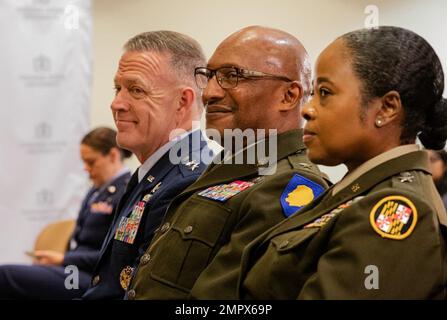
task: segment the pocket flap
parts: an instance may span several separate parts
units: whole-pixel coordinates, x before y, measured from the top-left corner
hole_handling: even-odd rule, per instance
[[[232,210],[218,203],[203,199],[193,197],[183,206],[177,220],[173,224],[172,229],[173,229],[179,232],[184,240],[192,239],[200,241],[210,246],[214,246],[221,234]]]
[[[321,228],[303,228],[305,229],[296,230],[285,233],[277,236],[271,240],[271,241],[278,252],[286,252],[293,249],[302,244],[308,239],[315,235]]]

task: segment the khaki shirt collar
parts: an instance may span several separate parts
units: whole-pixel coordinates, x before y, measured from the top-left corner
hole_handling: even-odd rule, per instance
[[[361,165],[353,171],[347,174],[339,183],[335,184],[332,190],[332,195],[336,195],[340,191],[347,187],[361,176],[367,172],[380,165],[390,160],[412,152],[419,151],[420,147],[415,144],[410,144],[396,147],[381,154],[367,161]]]

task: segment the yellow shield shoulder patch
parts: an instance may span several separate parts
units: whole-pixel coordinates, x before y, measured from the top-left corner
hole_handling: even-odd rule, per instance
[[[407,197],[394,195],[385,197],[375,204],[370,213],[370,222],[374,230],[383,237],[398,240],[406,239],[413,231],[417,222],[417,210],[413,203]]]

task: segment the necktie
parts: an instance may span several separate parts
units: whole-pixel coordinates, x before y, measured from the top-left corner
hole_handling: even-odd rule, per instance
[[[137,169],[132,176],[126,188],[126,194],[130,193],[138,184],[138,167]]]

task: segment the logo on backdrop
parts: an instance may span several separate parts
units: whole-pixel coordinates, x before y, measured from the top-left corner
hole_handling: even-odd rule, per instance
[[[35,128],[35,137],[38,139],[47,139],[51,138],[52,134],[52,128],[50,124],[46,122],[41,122],[37,124]]]
[[[51,70],[51,60],[49,57],[42,54],[37,56],[33,59],[33,67],[35,72],[38,73],[50,72]]]
[[[50,190],[46,189],[42,189],[42,190],[36,193],[36,199],[38,204],[43,207],[51,206],[54,202],[54,193]]]

